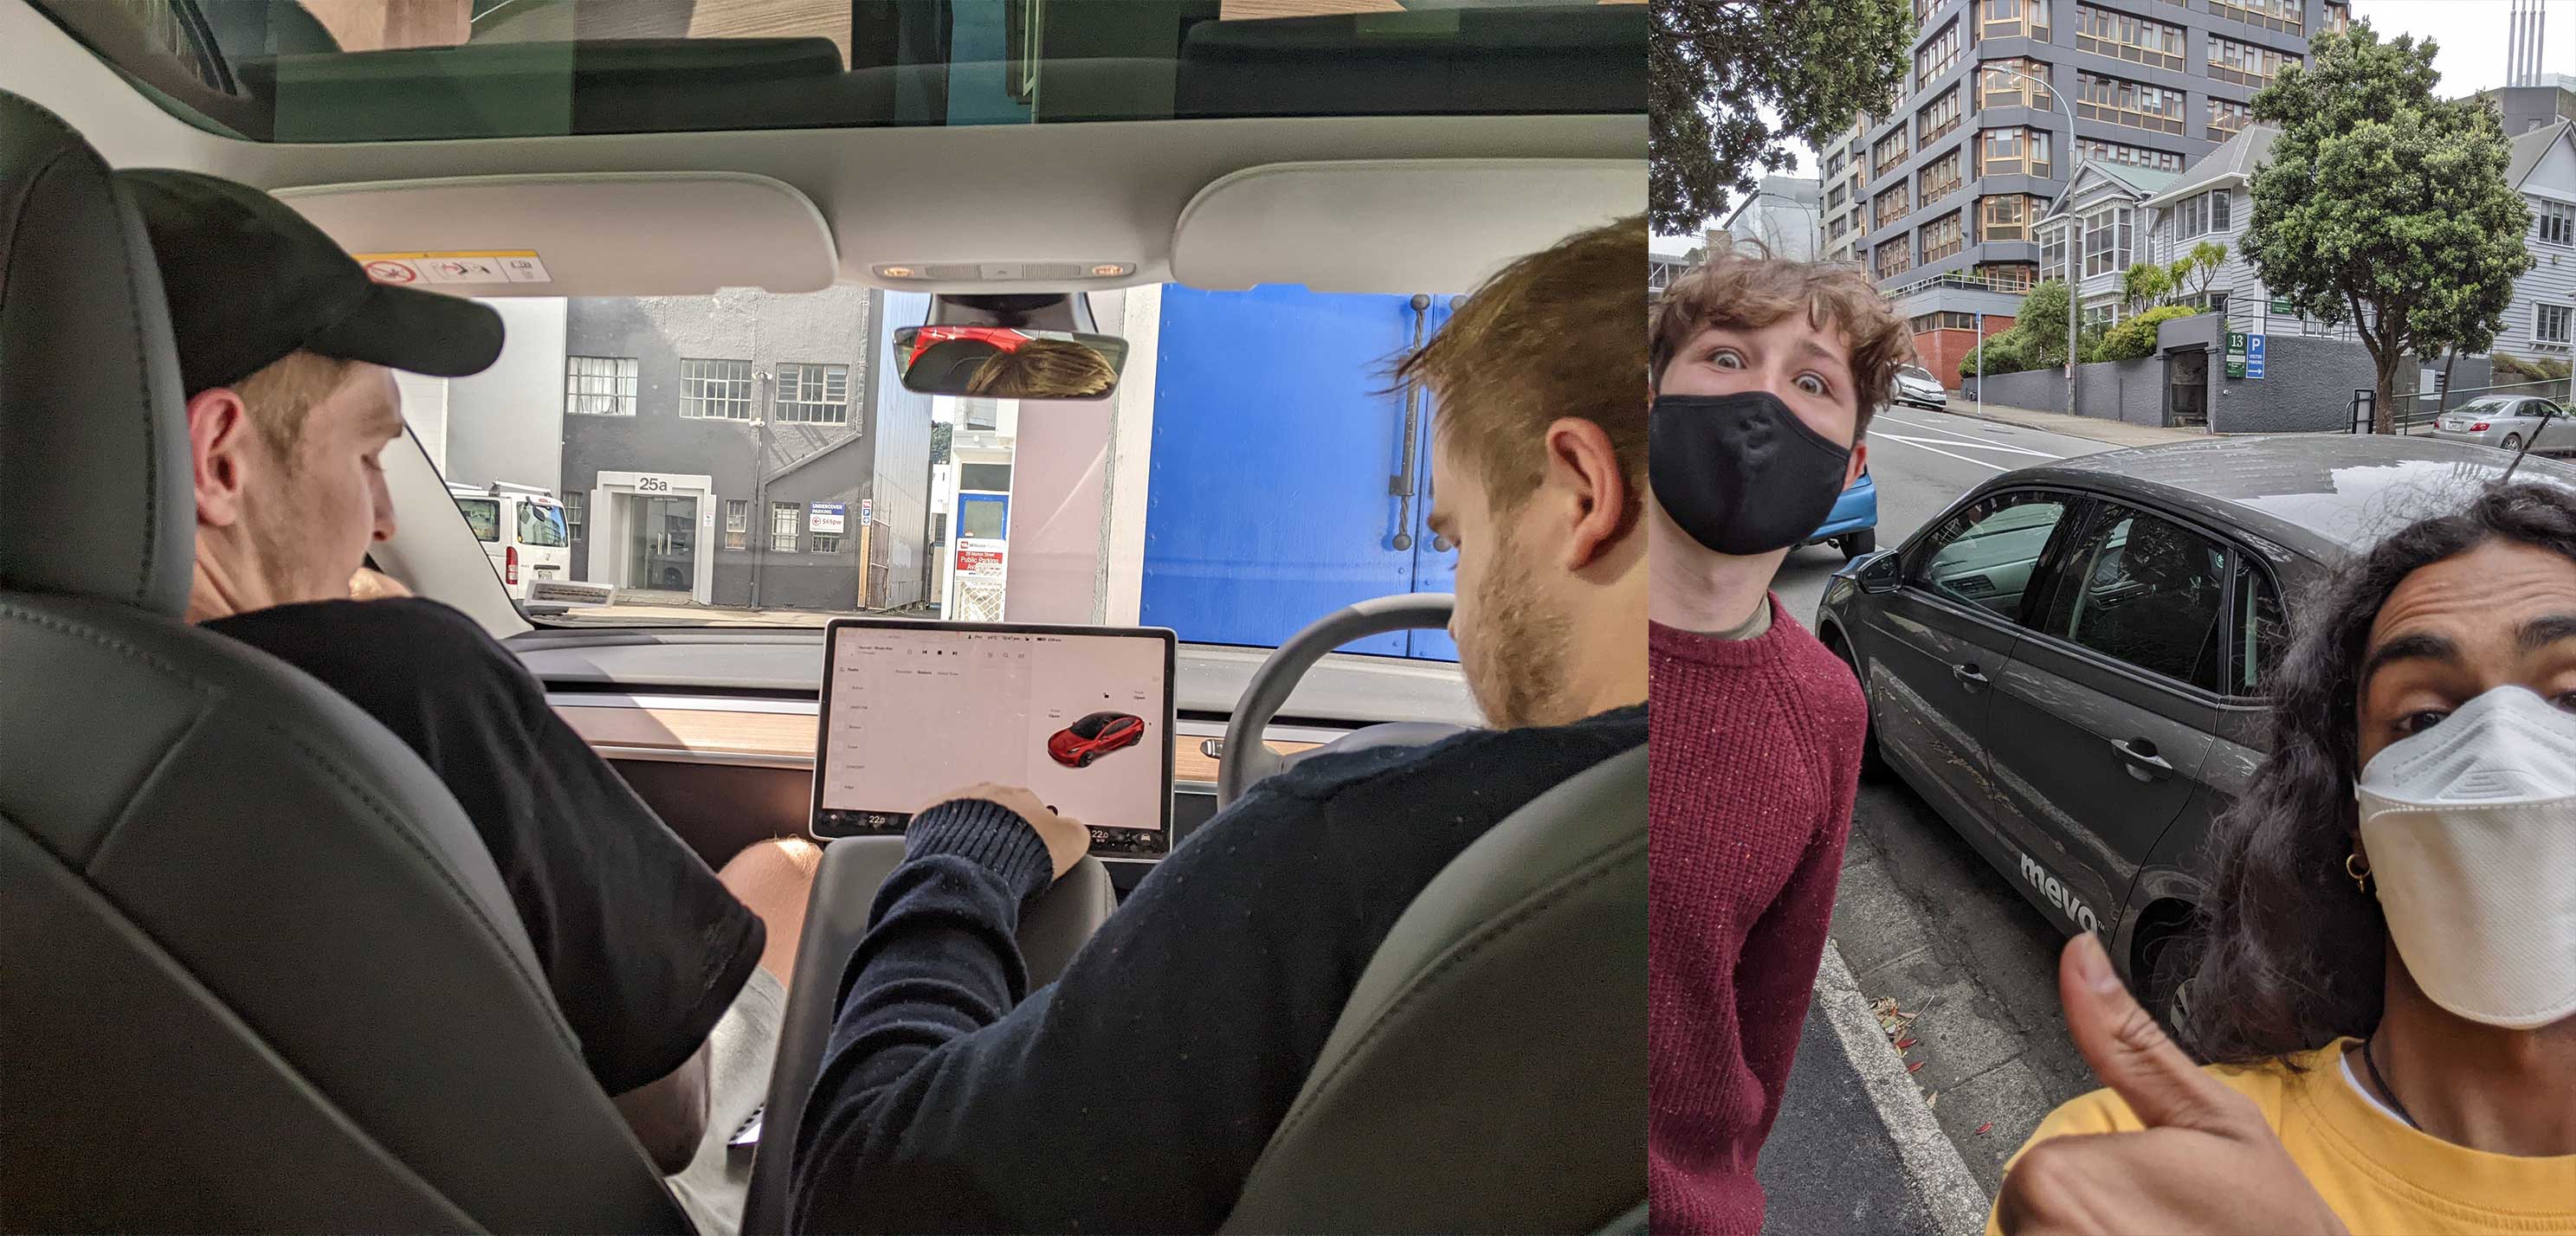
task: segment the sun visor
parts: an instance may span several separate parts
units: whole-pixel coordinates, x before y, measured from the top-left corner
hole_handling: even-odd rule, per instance
[[[723,287],[754,287],[782,293],[814,291],[835,283],[839,261],[830,228],[811,200],[795,187],[769,177],[738,173],[571,173],[483,176],[280,188],[271,191],[368,264],[376,279],[473,296],[555,296],[614,297],[709,294]]]
[[[1175,229],[1171,267],[1176,281],[1201,290],[1235,290],[1263,284],[1302,285],[1321,292],[1465,292],[1515,257],[1541,250],[1580,230],[1645,211],[1646,162],[1621,159],[1421,159],[1282,163],[1243,169],[1209,184],[1186,206]]]

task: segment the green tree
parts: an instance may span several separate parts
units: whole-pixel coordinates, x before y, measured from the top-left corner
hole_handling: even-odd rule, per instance
[[[2524,243],[2529,208],[2504,177],[2510,151],[2495,112],[2473,97],[2449,102],[2436,97],[2435,43],[2403,35],[2384,43],[2366,21],[2314,39],[2309,64],[2291,63],[2251,100],[2254,119],[2280,127],[2267,164],[2257,170],[2250,189],[2254,207],[2243,248],[2266,286],[2304,313],[2329,324],[2352,322],[2375,364],[2378,432],[2392,429],[2397,376],[2410,356],[2431,356],[2451,348],[2483,348],[2500,332],[2516,279],[2533,265]]]
[[[2169,298],[2204,294],[2228,255],[2225,244],[2203,241],[2196,244],[2190,252],[2169,264],[2167,272],[2171,287]]]
[[[2030,343],[2035,366],[2063,364],[2068,331],[2069,291],[2066,281],[2051,279],[2036,284],[2018,308],[2012,333],[2021,335]]]
[[[1885,110],[1906,65],[1913,27],[1908,0],[1652,0],[1649,58],[1650,209],[1653,226],[1665,234],[1693,234],[1727,207],[1730,193],[1752,193],[1756,174],[1790,165],[1790,140],[1820,144],[1851,125],[1862,110]]]
[[[2142,262],[2133,264],[2122,276],[2123,296],[2132,315],[2140,314],[2166,300],[2175,288],[2175,273],[2167,266]]]
[[[2167,304],[2148,309],[2110,328],[2102,337],[2099,359],[2108,360],[2142,359],[2154,355],[2158,340],[2158,324],[2165,321],[2193,316],[2202,311],[2187,306]]]

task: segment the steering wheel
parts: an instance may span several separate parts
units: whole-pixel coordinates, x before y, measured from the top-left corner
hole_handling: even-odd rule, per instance
[[[1454,593],[1409,593],[1363,601],[1324,616],[1279,645],[1254,672],[1232,712],[1222,743],[1217,788],[1220,811],[1260,780],[1315,755],[1390,745],[1420,746],[1462,731],[1464,727],[1432,722],[1397,722],[1365,726],[1311,750],[1283,758],[1261,741],[1264,731],[1313,664],[1336,648],[1365,637],[1401,630],[1446,628],[1454,608]]]

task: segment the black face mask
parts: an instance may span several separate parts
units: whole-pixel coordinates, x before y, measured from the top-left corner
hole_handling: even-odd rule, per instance
[[[1658,395],[1650,416],[1650,485],[1658,502],[1679,528],[1713,552],[1734,556],[1753,556],[1798,545],[1822,526],[1844,486],[1851,450],[1817,435],[1771,391],[1756,390],[1721,396]]]

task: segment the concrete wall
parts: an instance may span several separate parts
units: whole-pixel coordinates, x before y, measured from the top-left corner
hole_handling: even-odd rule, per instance
[[[501,314],[505,331],[504,348],[494,364],[479,374],[447,381],[448,424],[443,465],[446,479],[484,487],[496,482],[536,485],[563,495],[565,354],[568,302],[561,298],[493,298],[483,301]]]
[[[638,359],[638,404],[634,416],[563,415],[562,482],[569,490],[588,491],[603,470],[705,474],[713,485],[701,552],[715,554],[712,604],[851,609],[860,594],[857,514],[874,462],[866,448],[844,446],[860,436],[867,413],[865,393],[871,339],[867,288],[837,287],[809,294],[781,295],[737,288],[706,296],[572,300],[567,315],[565,353]],[[749,360],[755,373],[773,374],[785,362],[849,365],[852,412],[846,425],[778,423],[773,416],[775,382],[754,381],[755,414],[768,420],[765,434],[746,421],[682,417],[680,373],[683,358]],[[771,550],[769,514],[759,506],[759,477],[768,475],[768,502],[842,501],[848,504],[843,540],[832,552],[815,552],[804,520],[793,551]],[[748,535],[741,549],[725,548],[724,516],[728,502],[748,502]],[[587,533],[600,522],[593,517],[573,546],[576,578],[604,578],[594,567]],[[557,409],[564,403],[561,359],[547,385]]]
[[[2083,415],[2157,426],[2165,423],[2165,370],[2160,358],[2142,360],[2088,363],[2079,367],[2078,406]],[[2065,411],[2065,380],[2061,369],[2052,368],[1988,377],[1983,381],[1983,397],[1987,403],[2061,413]]]

